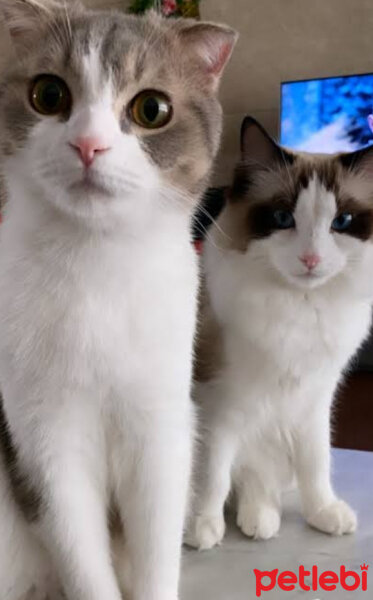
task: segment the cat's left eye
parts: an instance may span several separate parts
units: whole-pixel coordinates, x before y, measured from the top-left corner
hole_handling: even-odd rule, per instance
[[[273,212],[273,224],[275,228],[280,229],[289,229],[295,227],[295,220],[292,212],[288,210],[278,209]]]
[[[173,108],[170,100],[164,93],[152,90],[145,90],[137,95],[132,101],[129,108],[129,114],[132,120],[138,125],[144,128],[151,129],[157,129],[163,127],[169,123],[173,114]]]
[[[340,232],[347,231],[351,225],[353,218],[352,214],[350,213],[343,213],[339,215],[333,220],[331,227],[333,231]]]
[[[44,74],[46,75],[40,75],[34,79],[31,85],[29,97],[31,105],[37,113],[47,116],[55,116],[65,113],[71,109],[72,97],[69,89],[66,83],[60,78],[54,75]]]

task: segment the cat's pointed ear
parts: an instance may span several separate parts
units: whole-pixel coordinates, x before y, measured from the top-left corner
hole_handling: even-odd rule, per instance
[[[65,15],[68,20],[69,11],[75,10],[80,6],[80,0],[0,0],[0,18],[8,31],[15,47],[26,47],[35,36],[57,13]]]
[[[339,159],[341,163],[344,168],[350,171],[355,171],[364,172],[368,175],[373,176],[373,146],[369,146],[350,153],[346,153],[339,155]]]
[[[238,33],[229,27],[212,23],[204,22],[187,22],[187,24],[181,28],[180,34],[183,51],[186,55],[198,61],[205,74],[211,82],[214,87],[217,87],[224,69],[230,58],[238,37]]]
[[[258,165],[258,167],[271,168],[274,164],[283,162],[291,164],[294,160],[294,156],[277,144],[262,126],[252,116],[247,116],[244,120],[241,127],[241,157],[243,161]]]

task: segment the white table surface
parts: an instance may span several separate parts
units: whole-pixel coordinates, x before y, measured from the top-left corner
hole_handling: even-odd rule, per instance
[[[360,573],[360,564],[365,563],[371,564],[368,573],[368,592],[360,590],[352,592],[344,591],[339,588],[335,591],[302,591],[299,587],[289,593],[278,589],[263,593],[261,599],[266,600],[367,600],[373,599],[373,453],[338,450],[333,450],[333,468],[335,487],[342,498],[349,502],[358,513],[359,521],[357,534],[340,537],[331,537],[313,530],[306,525],[299,511],[299,500],[296,492],[288,493],[284,500],[284,509],[280,533],[277,538],[267,541],[252,541],[242,535],[232,522],[222,546],[207,552],[200,552],[188,549],[184,551],[181,591],[181,600],[256,600],[254,568],[269,571],[273,569],[297,571],[301,563],[308,569],[314,565],[318,566],[320,571],[333,570],[338,572],[341,565]]]

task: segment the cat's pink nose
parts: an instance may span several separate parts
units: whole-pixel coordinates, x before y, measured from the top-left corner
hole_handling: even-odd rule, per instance
[[[314,253],[307,253],[300,257],[300,261],[310,270],[313,270],[321,261],[321,257],[318,255]]]
[[[83,138],[78,138],[70,144],[78,153],[85,167],[90,167],[94,161],[97,155],[107,151],[111,148],[98,138],[94,137],[81,137]]]

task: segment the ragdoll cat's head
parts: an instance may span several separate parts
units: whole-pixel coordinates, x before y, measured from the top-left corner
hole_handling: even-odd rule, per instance
[[[282,279],[305,289],[317,287],[337,276],[355,268],[373,242],[373,147],[349,154],[329,155],[316,155],[291,152],[277,145],[256,121],[247,117],[242,128],[242,160],[236,170],[228,204],[221,218],[221,225],[228,235],[229,243],[235,249],[248,253],[261,269],[279,274]]]
[[[127,203],[132,211],[145,209],[149,190],[158,190],[165,196],[171,188],[189,199],[198,197],[205,186],[219,142],[221,127],[221,109],[217,99],[217,90],[220,77],[234,45],[237,34],[227,27],[188,20],[166,20],[153,13],[141,18],[117,12],[88,11],[76,0],[0,0],[0,14],[10,34],[16,53],[1,80],[0,101],[0,137],[8,185],[23,186],[73,214],[105,216],[108,212],[119,215]],[[131,201],[136,193],[136,206]]]

